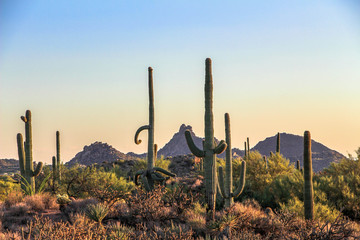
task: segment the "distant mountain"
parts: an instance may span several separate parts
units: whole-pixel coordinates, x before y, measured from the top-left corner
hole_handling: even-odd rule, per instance
[[[98,142],[96,142],[88,146],[85,146],[82,151],[76,154],[75,157],[65,164],[65,165],[70,166],[74,166],[72,165],[78,164],[87,166],[95,163],[99,164],[104,162],[108,162],[108,163],[117,161],[121,159],[124,160],[130,160],[135,158],[130,155],[129,155],[122,153],[106,143]]]
[[[178,132],[174,134],[174,135],[168,143],[162,148],[158,151],[158,156],[164,155],[162,156],[167,157],[181,155],[186,155],[191,154],[191,153],[186,142],[185,135],[185,131],[188,130],[190,131],[194,141],[195,145],[201,149],[203,148],[202,145],[202,138],[196,136],[192,129],[191,125],[186,126],[185,124],[182,124]]]
[[[19,168],[19,161],[15,159],[0,159],[0,175],[7,174],[12,174],[17,172],[20,171]]]
[[[300,165],[303,166],[303,137],[301,136],[285,133],[280,133],[280,152],[282,155],[290,160],[290,162],[295,162],[300,159]],[[312,140],[312,149],[313,171],[317,172],[330,165],[331,162],[337,162],[346,156],[338,152],[330,149],[322,144]],[[277,135],[269,137],[255,145],[251,150],[255,150],[259,151],[263,155],[269,155],[271,151],[275,153],[276,147]]]

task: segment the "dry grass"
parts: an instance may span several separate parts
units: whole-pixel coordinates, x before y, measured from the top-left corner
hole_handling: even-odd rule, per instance
[[[19,191],[12,191],[14,192],[10,192],[4,201],[3,205],[4,203],[5,208],[9,208],[14,205],[18,203],[22,202],[22,201],[24,197],[23,193]]]

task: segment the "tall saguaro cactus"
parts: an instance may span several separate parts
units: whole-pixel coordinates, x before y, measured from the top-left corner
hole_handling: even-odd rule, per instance
[[[211,59],[207,57],[206,61],[205,80],[205,118],[204,116],[205,124],[205,141],[203,146],[203,150],[200,149],[195,145],[189,130],[185,131],[185,135],[188,147],[192,153],[196,156],[204,159],[204,170],[205,180],[206,198],[208,206],[208,212],[211,219],[215,219],[215,207],[217,188],[216,156],[216,154],[220,154],[226,149],[227,145],[223,140],[216,146],[214,139],[213,114],[213,86],[211,68]]]
[[[39,162],[34,171],[33,167],[32,144],[32,132],[31,115],[31,111],[27,109],[25,116],[21,117],[25,124],[25,142],[23,142],[23,137],[21,133],[17,133],[17,141],[19,161],[20,169],[20,173],[29,184],[31,188],[32,192],[35,192],[35,177],[39,175],[42,170],[43,164],[42,162]],[[26,190],[26,185],[22,184],[22,189]]]
[[[311,140],[311,136],[309,131],[305,131],[304,134],[304,187],[304,207],[305,219],[309,219],[312,220],[314,216],[314,209],[313,190],[313,183],[312,179],[313,175],[312,166]]]
[[[61,171],[60,166],[61,168],[60,151],[60,132],[58,131],[56,131],[56,156],[57,157],[53,156],[52,161],[53,179],[53,187],[55,191],[55,186],[56,182],[59,184],[61,184]]]
[[[278,133],[277,136],[276,153],[280,153],[280,133]]]
[[[155,167],[155,163],[157,154],[157,146],[154,142],[154,105],[153,82],[153,70],[150,66],[148,69],[149,99],[149,124],[141,127],[136,131],[134,140],[136,144],[140,144],[142,141],[138,137],[141,131],[148,130],[148,142],[147,165],[147,169],[138,171],[135,175],[135,184],[138,185],[138,180],[139,176],[140,176],[144,186],[147,191],[151,191],[154,187],[154,181],[158,181],[162,182],[166,180],[166,178],[162,176],[159,172],[172,177],[176,175],[160,168]]]
[[[225,207],[230,207],[234,202],[234,198],[238,197],[242,192],[245,185],[246,163],[245,161],[242,161],[241,168],[240,177],[237,189],[233,193],[233,185],[232,156],[231,141],[230,118],[228,112],[225,115],[225,122],[226,142],[227,146],[226,151],[226,171],[225,182],[224,184],[223,170],[221,166],[219,168],[219,191],[221,195],[225,200]]]

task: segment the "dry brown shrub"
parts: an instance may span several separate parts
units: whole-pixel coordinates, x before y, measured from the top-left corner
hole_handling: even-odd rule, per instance
[[[7,231],[5,232],[0,232],[0,240],[21,240],[23,239],[19,233]]]
[[[30,207],[25,203],[17,203],[9,208],[4,217],[5,219],[8,216],[23,216],[29,212],[30,211]]]
[[[13,191],[11,192],[10,192],[4,201],[4,206],[7,208],[9,208],[14,205],[18,203],[22,202],[22,201],[24,197],[23,193],[19,191]]]
[[[35,195],[31,196],[26,196],[23,201],[24,201],[25,204],[29,206],[30,210],[37,212],[40,212],[45,210],[45,203],[44,205],[43,199],[41,195]]]
[[[49,193],[43,193],[42,195],[41,193],[42,201],[44,204],[45,205],[45,209],[58,209],[59,207],[59,206],[56,202],[56,197],[52,195]]]

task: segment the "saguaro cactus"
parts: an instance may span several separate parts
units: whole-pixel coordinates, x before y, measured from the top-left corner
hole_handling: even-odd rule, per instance
[[[204,157],[204,172],[205,178],[206,200],[207,200],[209,217],[214,220],[215,216],[215,207],[217,187],[216,157],[216,154],[220,154],[226,149],[227,145],[223,140],[216,146],[214,139],[213,114],[213,95],[212,97],[213,90],[213,86],[211,68],[211,58],[206,58],[205,89],[205,140],[203,150],[199,149],[194,143],[191,134],[189,130],[185,131],[185,135],[188,146],[191,152],[196,156],[201,158]]]
[[[300,162],[301,161],[297,160],[296,165],[296,169],[300,171]]]
[[[53,189],[55,192],[55,186],[56,182],[59,184],[61,184],[61,171],[60,166],[61,168],[60,153],[60,135],[59,131],[56,131],[56,156],[57,157],[53,156],[52,161],[53,179]]]
[[[150,66],[148,69],[149,97],[149,124],[141,127],[136,131],[134,140],[136,144],[140,144],[141,140],[137,138],[142,130],[148,130],[148,142],[147,165],[147,169],[138,171],[135,175],[135,184],[138,185],[138,180],[139,176],[140,176],[144,186],[147,191],[151,191],[154,187],[154,181],[165,182],[166,178],[162,176],[159,172],[172,177],[176,175],[160,168],[155,167],[155,162],[157,154],[157,146],[154,142],[154,105],[153,82],[153,76],[152,74],[153,70]]]
[[[278,133],[277,136],[276,153],[280,153],[280,133]]]
[[[227,146],[226,151],[226,168],[225,185],[224,183],[223,170],[221,166],[219,168],[219,192],[225,200],[225,207],[230,207],[234,202],[234,198],[238,197],[242,192],[245,185],[246,163],[245,161],[242,161],[241,168],[240,177],[237,189],[233,193],[233,184],[232,161],[232,156],[231,141],[230,118],[228,112],[225,115],[225,122],[226,142]]]
[[[304,207],[305,219],[309,219],[312,220],[314,215],[313,213],[314,211],[313,188],[313,184],[312,177],[313,173],[312,168],[312,163],[311,142],[311,136],[309,131],[305,131],[304,136],[304,189]]]
[[[249,137],[247,137],[247,149],[248,153],[247,151],[247,156],[250,157],[250,150]]]
[[[21,133],[17,133],[17,139],[18,153],[19,159],[20,173],[29,184],[31,188],[32,192],[35,192],[35,177],[39,175],[42,170],[43,164],[42,162],[39,162],[34,171],[33,168],[32,145],[32,132],[31,115],[31,111],[27,109],[25,116],[20,117],[25,123],[25,142],[23,142],[23,137]],[[22,189],[26,190],[26,185],[22,184]]]

